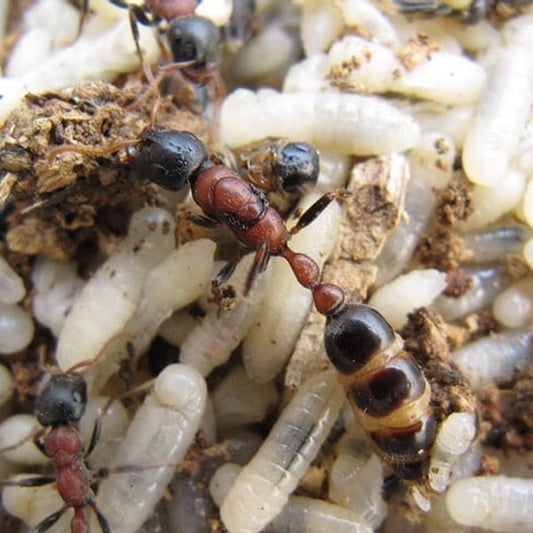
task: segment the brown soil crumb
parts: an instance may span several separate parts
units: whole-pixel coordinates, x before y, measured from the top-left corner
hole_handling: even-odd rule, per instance
[[[407,324],[401,332],[405,342],[404,349],[414,356],[423,369],[425,375],[431,386],[432,393],[431,404],[434,410],[436,421],[440,422],[453,412],[475,412],[475,399],[468,379],[450,358],[450,353],[447,326],[440,316],[424,308],[422,308],[409,315]]]
[[[455,232],[444,226],[438,226],[432,232],[424,234],[421,239],[414,257],[416,261],[423,265],[426,268],[435,268],[442,271],[452,271],[458,268],[466,253],[466,248],[463,239]]]
[[[401,49],[396,54],[396,56],[407,70],[413,69],[424,61],[428,60],[433,52],[440,50],[443,46],[432,40],[426,33],[419,33],[414,37],[409,39],[407,45]]]
[[[451,180],[447,187],[437,195],[436,217],[439,223],[445,226],[449,226],[460,220],[465,220],[473,211],[474,207],[472,204],[471,195],[473,186],[465,179]]]
[[[134,210],[146,204],[164,203],[156,187],[148,183],[134,182],[128,177],[128,155],[125,149],[105,153],[108,148],[120,143],[137,139],[142,131],[151,125],[153,111],[157,101],[159,105],[155,125],[188,130],[205,139],[208,133],[201,117],[181,108],[177,102],[146,92],[146,87],[138,84],[120,88],[104,83],[93,83],[67,91],[27,97],[25,101],[10,117],[0,136],[0,166],[8,172],[0,184],[0,196],[5,198],[3,208],[10,207],[13,212],[8,218],[9,226],[6,239],[9,249],[20,254],[42,254],[59,261],[69,261],[83,243],[100,244],[102,236],[120,235],[126,230],[129,217]]]
[[[482,454],[480,461],[479,469],[477,473],[479,475],[500,475],[500,461],[495,457],[491,455],[487,454]]]
[[[447,285],[445,290],[444,295],[448,297],[453,297],[457,298],[462,296],[468,292],[473,286],[473,281],[471,277],[466,274],[463,270],[459,269],[448,273],[446,277]]]
[[[530,367],[517,372],[507,379],[502,379],[496,384],[487,385],[478,393],[479,409],[484,431],[482,437],[484,443],[497,448],[501,448],[504,452],[515,451],[522,453],[533,449],[533,368]]]

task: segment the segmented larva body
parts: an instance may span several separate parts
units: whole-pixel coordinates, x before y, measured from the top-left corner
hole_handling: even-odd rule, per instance
[[[348,305],[328,318],[324,337],[327,354],[339,373],[339,378],[346,391],[350,403],[358,420],[367,433],[375,450],[401,477],[415,479],[424,475],[429,451],[435,436],[435,421],[429,405],[431,393],[429,384],[413,357],[402,349],[403,342],[384,318],[372,307],[361,305]]]

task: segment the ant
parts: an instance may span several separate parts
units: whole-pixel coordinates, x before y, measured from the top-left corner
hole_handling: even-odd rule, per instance
[[[219,32],[216,26],[209,19],[194,15],[197,4],[196,0],[145,0],[142,5],[133,4],[123,0],[107,0],[117,7],[128,9],[130,23],[132,34],[143,71],[150,82],[155,81],[150,71],[144,64],[143,54],[139,42],[139,34],[138,23],[147,26],[157,26],[163,21],[167,21],[166,36],[173,60],[173,64],[163,68],[163,72],[173,69],[179,69],[187,81],[202,85],[213,79],[217,87],[221,84],[216,67],[218,60]],[[88,12],[89,0],[84,0],[82,7],[82,22]]]
[[[147,179],[168,190],[181,190],[189,183],[194,201],[204,212],[203,216],[189,217],[196,223],[207,226],[224,225],[247,250],[256,252],[244,293],[248,293],[257,274],[265,270],[271,256],[280,256],[287,261],[299,283],[312,291],[314,302],[319,312],[328,315],[344,302],[344,291],[335,285],[321,283],[321,272],[316,262],[307,255],[292,251],[288,244],[289,238],[311,223],[333,200],[341,196],[338,192],[326,193],[301,216],[297,224],[289,231],[280,215],[269,203],[263,192],[253,184],[246,181],[235,171],[224,165],[212,162],[204,144],[193,133],[166,129],[151,129],[142,134],[132,160],[132,176]],[[238,257],[218,273],[213,283],[215,289],[230,277],[242,255]]]
[[[109,523],[97,506],[95,496],[91,486],[93,482],[93,475],[86,465],[85,460],[95,448],[100,435],[101,424],[97,420],[86,452],[78,430],[74,424],[79,422],[85,411],[87,403],[87,385],[85,380],[80,374],[68,373],[53,375],[35,401],[35,413],[40,424],[49,430],[41,441],[42,432],[34,437],[34,441],[39,450],[50,458],[56,471],[56,477],[43,476],[13,481],[3,481],[1,485],[38,486],[56,481],[58,491],[65,503],[63,507],[42,520],[35,529],[36,533],[43,533],[53,526],[70,507],[75,511],[71,523],[71,533],[85,533],[89,531],[89,523],[84,513],[85,507],[90,507],[94,512],[103,533],[111,533]]]

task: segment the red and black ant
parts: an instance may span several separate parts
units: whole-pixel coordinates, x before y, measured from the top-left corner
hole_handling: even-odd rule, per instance
[[[62,508],[42,520],[35,528],[36,533],[43,533],[53,526],[70,507],[74,512],[71,524],[71,533],[85,533],[90,531],[88,519],[85,515],[85,510],[88,506],[93,510],[103,533],[110,533],[110,527],[107,520],[98,508],[92,486],[94,479],[93,473],[86,467],[85,460],[95,447],[98,441],[101,426],[97,419],[89,445],[86,452],[78,430],[75,425],[84,414],[87,403],[87,387],[85,379],[79,374],[70,373],[53,375],[36,399],[35,412],[37,419],[42,426],[50,428],[41,441],[42,433],[37,434],[34,439],[36,445],[53,463],[56,473],[56,477],[42,476],[0,482],[1,486],[38,486],[56,481],[57,489],[65,504]]]
[[[344,292],[335,285],[321,283],[321,272],[316,262],[307,255],[292,251],[288,244],[289,238],[312,222],[330,202],[339,196],[338,192],[328,193],[309,208],[289,232],[281,216],[269,203],[263,192],[254,185],[246,181],[235,171],[224,165],[213,163],[204,144],[191,133],[166,129],[152,129],[141,135],[132,163],[132,176],[149,180],[167,189],[179,190],[190,184],[193,199],[204,212],[204,216],[194,218],[195,222],[209,226],[221,224],[228,228],[239,243],[249,250],[255,251],[254,261],[245,292],[249,291],[254,278],[266,268],[271,256],[282,256],[289,264],[299,283],[312,291],[314,301],[319,312],[328,315],[344,302]],[[215,280],[216,286],[229,278],[238,262],[232,261],[218,274]]]
[[[185,79],[195,84],[203,85],[213,80],[216,87],[220,87],[222,83],[218,76],[217,71],[219,40],[219,30],[209,19],[193,14],[198,3],[194,0],[145,0],[142,5],[133,4],[123,0],[107,0],[117,7],[128,9],[132,34],[143,71],[149,81],[154,81],[152,74],[144,64],[143,54],[139,42],[140,37],[137,23],[148,26],[158,26],[162,21],[166,21],[168,25],[165,32],[173,63],[162,70],[180,69]],[[84,0],[82,8],[82,21],[88,11],[88,0]]]

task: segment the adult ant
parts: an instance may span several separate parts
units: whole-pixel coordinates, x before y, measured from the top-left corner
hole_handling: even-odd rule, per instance
[[[85,458],[92,452],[98,441],[100,433],[100,423],[96,423],[86,452],[78,430],[74,424],[79,422],[85,411],[87,403],[87,387],[85,379],[79,374],[70,373],[53,375],[36,399],[35,413],[40,424],[49,430],[41,441],[40,434],[36,435],[34,442],[41,451],[52,460],[56,473],[55,477],[42,476],[12,481],[3,481],[0,485],[37,486],[56,481],[58,491],[65,503],[63,507],[42,520],[35,528],[36,533],[43,533],[53,526],[70,507],[74,512],[71,524],[71,533],[85,533],[89,531],[89,522],[84,512],[86,507],[90,507],[94,512],[103,533],[110,533],[110,528],[107,520],[96,505],[95,495],[92,489],[93,475],[85,463]]]
[[[328,193],[322,197],[303,214],[296,225],[289,232],[280,214],[269,203],[263,192],[256,186],[246,181],[235,171],[224,165],[212,162],[204,144],[191,133],[166,129],[152,129],[141,135],[132,163],[132,176],[147,179],[167,189],[179,190],[190,184],[193,199],[204,212],[204,216],[194,218],[195,222],[205,225],[221,224],[228,228],[236,239],[247,249],[256,253],[245,291],[248,292],[255,277],[266,268],[271,256],[281,256],[287,261],[299,283],[312,291],[314,302],[319,312],[328,315],[344,302],[344,292],[335,285],[320,283],[321,272],[316,262],[306,255],[292,251],[288,245],[289,238],[312,222],[329,203],[340,196],[338,192]],[[220,271],[214,282],[217,286],[229,278],[241,256]]]
[[[210,19],[194,15],[197,4],[196,0],[145,0],[142,5],[130,3],[124,0],[107,0],[117,7],[128,9],[130,23],[132,34],[143,71],[149,81],[153,81],[153,77],[144,64],[143,54],[139,42],[139,34],[138,23],[147,26],[157,26],[164,21],[168,23],[165,33],[174,63],[162,70],[179,68],[186,80],[203,85],[208,81],[213,80],[220,85],[216,68],[218,60],[219,31]],[[82,8],[82,22],[85,17],[89,7],[89,0],[84,0]]]

